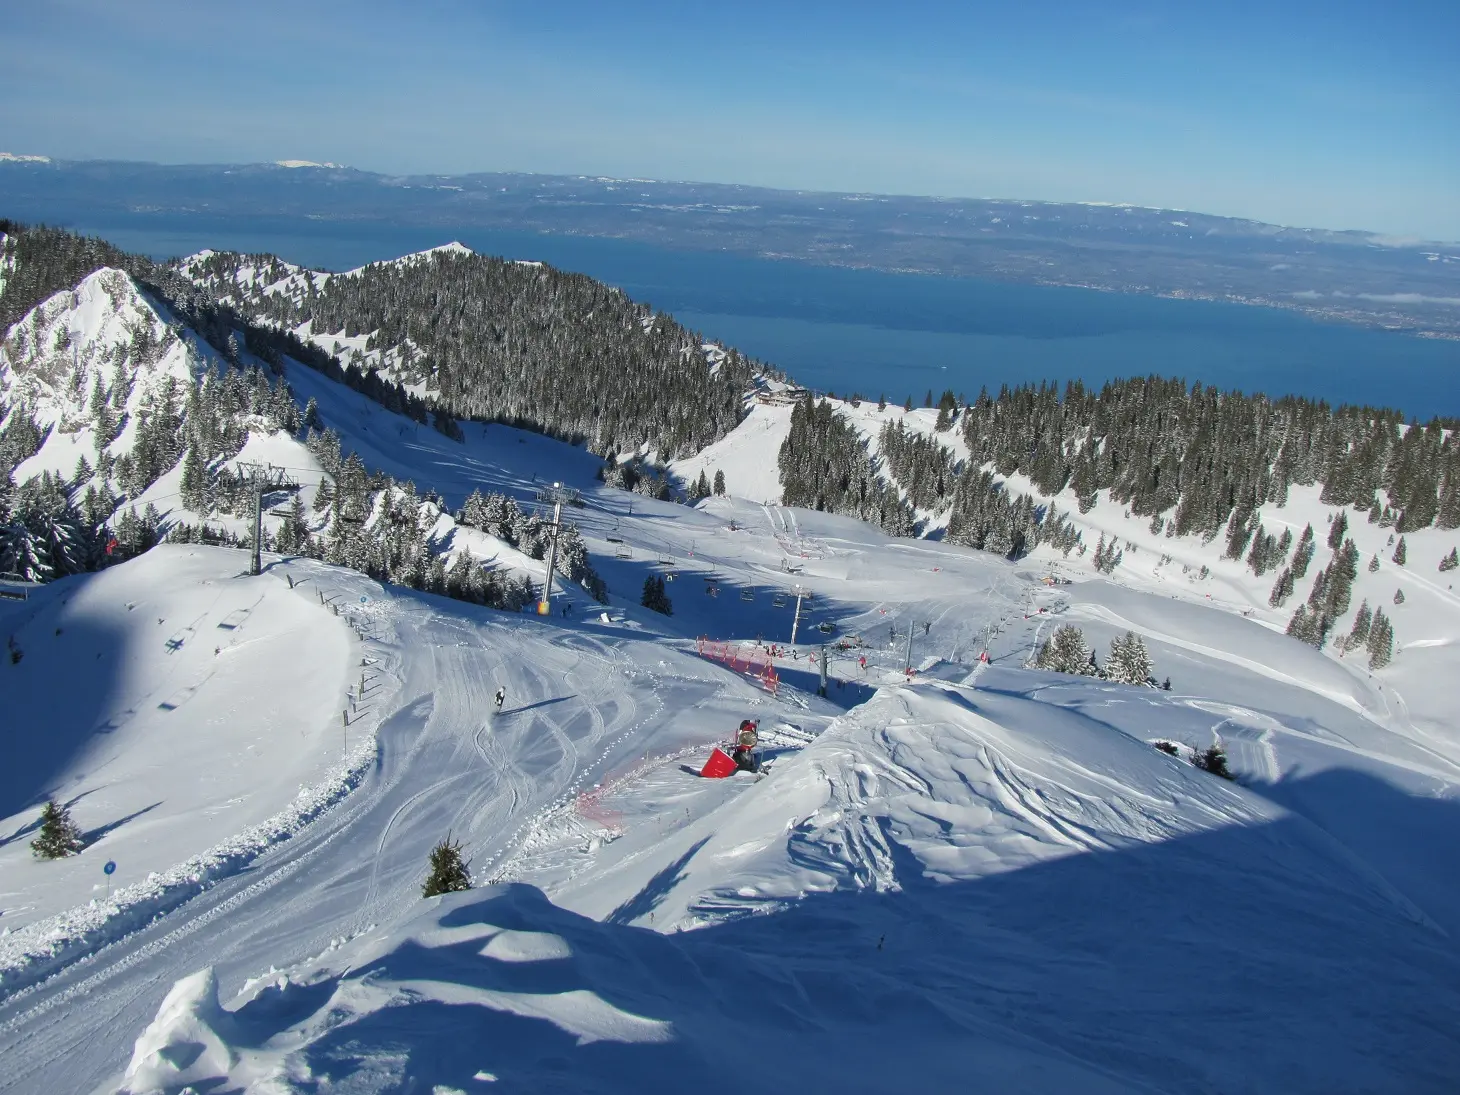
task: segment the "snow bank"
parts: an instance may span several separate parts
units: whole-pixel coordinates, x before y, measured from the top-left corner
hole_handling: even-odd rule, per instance
[[[0,847],[6,894],[0,907],[0,988],[25,983],[182,902],[292,834],[351,789],[376,755],[366,719],[350,735],[351,752],[342,758],[340,716],[357,658],[348,628],[317,602],[310,584],[291,590],[280,575],[240,576],[242,552],[196,546],[163,546],[118,567],[60,582],[32,598],[25,618],[7,622],[25,657],[5,666],[8,767],[0,781],[5,831],[15,834]],[[26,844],[42,799],[65,800],[91,843],[80,856],[52,862],[35,861]],[[101,866],[110,859],[118,870],[104,882]]]
[[[624,899],[615,914],[586,920],[519,883],[421,901],[390,925],[335,942],[323,956],[254,979],[225,1007],[207,969],[180,980],[136,1045],[123,1088],[134,1095],[192,1085],[283,1091],[327,1077],[341,1088],[469,1091],[491,1078],[527,1090],[555,1090],[569,1074],[574,1091],[631,1092],[785,1090],[966,1092],[972,1077],[996,1090],[1039,1092],[1163,1090],[1442,1091],[1460,1060],[1460,1045],[1425,1017],[1460,1003],[1460,959],[1440,934],[1311,824],[1258,795],[1209,775],[1088,714],[1052,707],[1035,696],[1052,675],[993,670],[976,690],[930,683],[885,691],[776,766],[765,780],[729,779],[719,807],[574,885],[575,901]],[[696,931],[642,932],[650,915]],[[733,1047],[755,1047],[752,1080]]]
[[[1167,840],[1223,826],[1261,824],[1284,815],[1270,803],[1160,754],[1145,743],[1077,712],[1056,708],[1020,693],[1001,694],[932,683],[881,690],[872,701],[850,711],[800,753],[779,760],[771,780],[679,835],[678,845],[704,840],[651,910],[661,931],[692,927],[837,889],[893,891],[901,888],[894,842],[913,854],[925,876],[943,882],[968,881],[1073,854]],[[621,899],[653,869],[645,866],[599,894],[599,905]],[[1013,687],[1032,688],[1044,675],[1006,673]],[[648,907],[635,922],[647,924]]]

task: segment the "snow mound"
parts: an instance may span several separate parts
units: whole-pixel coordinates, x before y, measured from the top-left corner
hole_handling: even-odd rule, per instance
[[[219,1004],[217,979],[207,968],[179,981],[138,1040],[120,1090],[131,1095],[178,1091],[186,1083],[199,1090],[285,1091],[324,1080],[345,1090],[471,1091],[498,1080],[513,1090],[623,1092],[744,1091],[744,1070],[725,1066],[731,1042],[755,1045],[757,1073],[775,1076],[771,1089],[826,1080],[838,1090],[873,1091],[878,1085],[853,1082],[845,1063],[884,999],[847,1009],[858,1013],[855,1028],[839,1038],[818,1037],[798,1011],[825,1012],[824,1001],[796,1001],[794,984],[759,961],[737,974],[727,953],[705,953],[695,937],[667,937],[594,922],[553,906],[532,886],[510,885],[428,899],[390,931],[366,933],[285,974],[273,973],[251,984],[227,1010]],[[1039,1062],[1031,1052],[973,1034],[960,1045],[960,1062],[1008,1082],[1018,1073],[1073,1091],[1123,1091],[1095,1070],[1064,1061]],[[879,1038],[894,1054],[925,1040],[906,1019],[890,1016]],[[957,1067],[946,1052],[916,1069],[937,1088],[947,1090]],[[557,941],[545,954],[526,956],[502,942],[527,935],[513,925],[532,925],[539,938]],[[889,1059],[861,1066],[884,1084],[902,1069]]]
[[[372,928],[283,973],[271,969],[223,1008],[208,970],[180,981],[138,1042],[123,1090],[137,1094],[192,1085],[283,1091],[324,1080],[347,1090],[474,1090],[486,1075],[522,1089],[610,1092],[744,1091],[749,1083],[732,1047],[754,1046],[756,1087],[849,1091],[966,1091],[973,1075],[992,1089],[1035,1092],[1188,1090],[1442,1091],[1460,1061],[1460,1045],[1428,1017],[1460,1004],[1460,961],[1446,937],[1314,825],[1257,794],[1199,771],[1098,719],[1039,701],[1050,674],[990,672],[978,690],[931,683],[883,691],[712,812],[684,824],[657,848],[574,885],[578,904],[629,894],[616,913],[590,920],[517,883],[421,901],[387,928]],[[642,932],[651,912],[694,931]]]
[[[642,910],[638,923],[686,929],[836,889],[898,891],[913,860],[921,875],[942,883],[965,882],[1075,854],[1171,840],[1220,827],[1271,823],[1285,812],[1261,798],[1172,760],[1139,740],[1077,711],[1058,708],[1026,694],[1044,675],[993,671],[1010,692],[929,683],[882,690],[868,703],[854,709],[802,750],[779,761],[771,783],[734,801],[680,837],[680,844],[700,841],[693,856],[680,864],[675,884]]]
[[[353,786],[374,752],[365,724],[349,736],[356,753],[342,763],[340,714],[359,653],[348,627],[316,597],[324,566],[310,567],[315,583],[292,588],[277,574],[247,577],[245,553],[220,548],[163,545],[122,565],[57,583],[0,616],[24,657],[5,667],[6,766],[0,776],[0,872],[7,881],[0,902],[0,984],[11,987],[191,896],[266,847],[287,837]],[[48,798],[66,803],[89,841],[81,855],[52,862],[35,860],[27,846],[43,802]],[[101,865],[111,861],[116,871],[104,879]]]

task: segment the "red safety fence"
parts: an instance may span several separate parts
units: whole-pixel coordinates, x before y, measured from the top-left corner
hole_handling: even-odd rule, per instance
[[[697,652],[702,656],[725,664],[734,670],[757,678],[767,690],[774,695],[778,693],[779,677],[768,649],[751,643],[715,641],[701,636],[697,641]]]

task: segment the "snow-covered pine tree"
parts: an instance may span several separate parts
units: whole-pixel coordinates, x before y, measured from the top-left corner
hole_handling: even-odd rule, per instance
[[[1460,565],[1460,554],[1457,549],[1452,547],[1451,552],[1442,558],[1439,564],[1439,571],[1443,573],[1457,569]]]
[[[310,538],[302,497],[297,491],[292,498],[289,510],[280,528],[276,547],[283,553],[296,555],[309,554]]]
[[[1234,780],[1235,776],[1229,771],[1226,754],[1222,745],[1219,741],[1205,750],[1196,752],[1191,760],[1194,766],[1225,779]]]
[[[185,507],[201,515],[206,515],[210,508],[207,503],[207,467],[197,441],[189,442],[183,461],[179,489],[181,500]]]
[[[1405,595],[1402,588],[1396,588],[1393,598],[1393,603],[1396,605],[1404,603],[1405,599]]]
[[[727,490],[725,477],[722,469],[717,469],[714,476],[713,485],[713,492],[715,496],[724,496]]]
[[[1363,600],[1352,624],[1350,632],[1344,640],[1342,646],[1344,651],[1356,649],[1366,644],[1371,632],[1373,615],[1366,599]]]
[[[1397,565],[1404,566],[1407,560],[1407,551],[1406,538],[1401,535],[1395,548],[1392,558]]]
[[[1238,508],[1233,510],[1229,520],[1224,557],[1236,560],[1242,558],[1248,542],[1254,532],[1251,523],[1251,512]]]
[[[1368,639],[1366,644],[1369,655],[1369,665],[1371,669],[1379,669],[1389,664],[1393,655],[1393,628],[1388,618],[1381,609],[1375,611]]]
[[[1339,510],[1330,522],[1330,527],[1327,540],[1329,548],[1336,551],[1340,547],[1347,532],[1348,524],[1348,517],[1346,511]]]
[[[1092,653],[1082,631],[1073,625],[1066,624],[1057,628],[1049,639],[1041,646],[1035,661],[1036,668],[1077,675],[1089,675],[1092,662]]]
[[[1321,613],[1309,610],[1308,606],[1299,604],[1286,629],[1287,634],[1310,645],[1321,648],[1324,640],[1324,628]]]
[[[480,530],[486,530],[488,526],[488,515],[486,502],[480,490],[475,488],[455,516],[458,523]]]
[[[664,579],[660,576],[650,575],[645,579],[641,601],[643,606],[653,611],[666,615],[673,615],[672,604],[666,592]]]
[[[1145,685],[1149,682],[1153,672],[1153,663],[1142,639],[1130,630],[1123,635],[1112,639],[1105,669],[1105,678],[1120,683]]]
[[[422,888],[422,896],[427,898],[447,893],[469,890],[471,886],[468,862],[462,859],[460,841],[453,841],[448,837],[433,848],[429,857],[430,873]]]
[[[1291,567],[1284,567],[1278,577],[1270,594],[1269,601],[1270,606],[1276,608],[1281,607],[1286,600],[1294,592],[1294,579]]]
[[[1316,552],[1314,532],[1311,523],[1306,525],[1304,531],[1301,535],[1294,553],[1292,568],[1293,579],[1299,580],[1305,577],[1308,567]]]
[[[42,815],[40,833],[31,843],[33,854],[41,859],[54,859],[67,857],[78,853],[85,848],[85,839],[71,817],[67,806],[52,800],[47,802]]]

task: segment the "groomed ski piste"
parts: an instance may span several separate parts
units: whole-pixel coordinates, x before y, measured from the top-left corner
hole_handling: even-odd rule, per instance
[[[1414,566],[1398,658],[1379,673],[1287,638],[1259,583],[1208,554],[1210,581],[1178,577],[1181,559],[1098,574],[1085,562],[1040,552],[1017,563],[932,540],[894,540],[851,520],[730,496],[686,507],[602,487],[585,452],[503,427],[469,426],[457,445],[297,366],[288,379],[371,465],[443,490],[454,505],[474,486],[530,498],[545,481],[580,488],[586,505],[572,512],[613,595],[605,607],[568,588],[568,615],[509,615],[392,586],[312,560],[265,554],[263,574],[250,578],[246,551],[168,544],[115,568],[59,581],[0,611],[24,658],[0,667],[7,763],[0,788],[0,1092],[626,1091],[1448,1092],[1460,1069],[1460,858],[1460,743],[1451,682],[1460,611],[1429,563]],[[1142,635],[1170,692],[1026,669],[1036,645],[1062,622],[1079,624],[1099,653],[1128,628]],[[778,408],[756,407],[741,429],[697,459],[735,485],[773,486]],[[769,774],[703,781],[694,772],[744,717],[759,719]],[[65,800],[92,843],[77,858],[40,863],[27,847],[46,796]],[[447,835],[462,842],[476,889],[422,900],[428,850]],[[778,688],[699,653],[700,639],[777,645]],[[442,517],[442,542],[542,576],[542,566]],[[1237,781],[1224,781],[1152,746],[1225,744]],[[309,472],[311,457],[292,438],[256,434],[243,454]],[[637,595],[646,575],[669,576],[670,618],[640,608]],[[176,470],[137,501],[176,508]],[[1410,557],[1449,550],[1434,530],[1410,537]],[[1296,490],[1289,508],[1298,528],[1324,511]],[[31,469],[75,463],[47,442]],[[796,647],[789,644],[797,587],[806,592]],[[830,655],[828,696],[817,696],[821,658]]]

